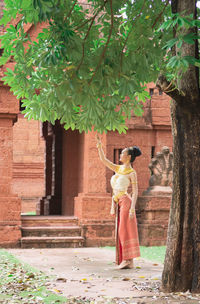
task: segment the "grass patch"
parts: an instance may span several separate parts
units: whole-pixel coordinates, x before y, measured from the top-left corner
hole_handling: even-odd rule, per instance
[[[166,246],[154,246],[150,247],[140,246],[141,257],[142,257],[151,261],[159,262],[160,263],[164,263],[165,254],[166,250]]]
[[[0,249],[0,303],[10,304],[13,303],[17,304],[18,303],[42,303],[46,304],[63,303],[68,303],[66,298],[62,296],[57,294],[58,290],[48,290],[47,287],[49,281],[51,281],[51,278],[47,276],[42,272],[26,264],[21,262],[11,254],[6,251],[7,250]]]
[[[151,246],[153,247],[140,246],[141,257],[151,261],[159,262],[160,263],[164,263],[165,254],[166,250],[166,246]],[[115,247],[111,247],[107,246],[103,248],[105,248],[111,250],[115,250]]]
[[[36,215],[36,211],[28,211],[30,212],[21,213],[21,215]]]

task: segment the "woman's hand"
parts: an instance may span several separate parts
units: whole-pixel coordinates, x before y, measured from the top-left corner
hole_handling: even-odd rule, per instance
[[[132,219],[134,218],[135,214],[135,209],[134,208],[130,208],[129,211],[129,218]]]

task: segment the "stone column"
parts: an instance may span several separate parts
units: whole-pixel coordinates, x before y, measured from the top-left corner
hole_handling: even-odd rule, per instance
[[[0,85],[0,177],[0,243],[0,247],[15,247],[20,245],[21,231],[21,199],[16,196],[12,191],[12,178],[13,156],[13,124],[17,119],[18,108],[18,104],[12,93],[9,92],[9,88]]]
[[[111,200],[111,196],[106,190],[106,168],[101,162],[98,158],[98,151],[96,147],[96,142],[95,138],[96,132],[90,132],[84,135],[84,145],[82,149],[83,153],[82,187],[82,191],[75,199],[75,214],[79,219],[80,224],[85,228],[86,246],[93,246],[110,245],[114,243],[114,219],[110,215]],[[106,154],[106,137],[105,133],[102,137],[102,141],[105,154]]]

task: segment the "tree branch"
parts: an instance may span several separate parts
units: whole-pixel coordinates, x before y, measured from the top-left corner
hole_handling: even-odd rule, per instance
[[[76,72],[79,70],[83,62],[85,54],[85,43],[87,39],[92,26],[95,20],[95,19],[99,13],[103,8],[108,0],[105,0],[104,3],[99,9],[93,17],[88,20],[92,20],[91,21],[90,25],[88,29],[82,45],[82,57],[80,62],[76,70]],[[87,23],[86,21],[85,24]],[[82,25],[83,27],[83,24]]]
[[[145,0],[144,1],[144,2],[139,14],[140,15],[137,15],[134,21],[128,34],[126,38],[121,52],[120,61],[120,70],[122,70],[122,66],[123,60],[124,50],[128,40],[131,32],[132,32],[134,26],[138,18],[140,17],[145,5]]]
[[[181,93],[173,83],[168,81],[165,76],[161,74],[162,75],[159,75],[157,80],[156,83],[156,87],[158,87],[161,91],[165,93],[177,101],[177,102],[183,100],[184,97],[182,93],[182,96]]]
[[[88,19],[83,23],[79,26],[75,28],[75,31],[79,30],[81,28],[93,19],[93,17],[92,17]]]
[[[76,31],[81,28],[94,18],[96,18],[99,13],[103,8],[107,2],[109,0],[104,0],[104,1],[103,5],[99,8],[96,14],[92,17],[88,19],[79,26],[75,28]]]
[[[78,1],[79,0],[75,0],[73,5],[66,18],[64,19],[68,19],[70,16],[75,6]]]
[[[111,16],[111,22],[108,38],[106,42],[105,46],[102,53],[100,57],[100,59],[96,68],[88,84],[90,85],[92,81],[95,76],[95,75],[98,70],[105,55],[106,50],[110,41],[111,37],[114,24],[114,17],[112,5],[112,0],[109,0],[110,4]]]
[[[83,62],[85,54],[85,44],[90,31],[92,26],[94,22],[94,19],[96,18],[93,17],[87,32],[83,42],[82,45],[82,57],[80,62],[76,70],[76,72],[78,72]]]
[[[157,17],[154,22],[152,26],[152,30],[153,29],[163,14],[165,10],[165,9],[169,3],[169,0],[167,0],[167,1],[163,9]]]

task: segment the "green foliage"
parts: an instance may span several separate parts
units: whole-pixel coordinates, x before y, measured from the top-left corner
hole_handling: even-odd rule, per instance
[[[160,32],[167,31],[171,29],[176,29],[176,37],[173,38],[167,41],[163,48],[167,51],[165,58],[165,62],[166,72],[167,78],[171,81],[172,79],[175,85],[178,81],[184,74],[190,65],[194,65],[199,67],[199,59],[191,56],[186,56],[182,54],[182,46],[185,44],[195,44],[195,41],[199,39],[200,36],[194,33],[194,27],[198,27],[200,24],[199,20],[195,20],[192,15],[188,16],[182,16],[177,13],[175,14],[170,14],[165,22],[164,21],[158,30]],[[189,34],[184,31],[189,29],[193,30]]]
[[[170,7],[165,0],[146,1],[88,0],[89,9],[75,1],[65,0],[5,0],[6,8],[0,24],[6,25],[14,18],[20,16],[17,26],[9,25],[6,32],[1,38],[1,45],[4,51],[0,61],[0,66],[13,59],[16,63],[13,70],[8,69],[3,80],[8,84],[16,97],[22,101],[25,108],[24,113],[28,119],[47,120],[53,124],[58,119],[64,124],[65,128],[79,129],[80,132],[91,130],[93,126],[98,132],[110,130],[117,130],[121,132],[126,132],[126,118],[130,118],[132,109],[135,115],[142,115],[142,105],[149,96],[145,90],[145,83],[155,81],[160,71],[164,71],[171,78],[178,75],[181,68],[184,72],[190,64],[199,65],[199,61],[188,56],[182,57],[181,52],[174,58],[169,50],[175,46],[180,49],[183,43],[193,43],[199,37],[193,34],[181,35],[173,39],[173,26],[180,28],[200,25],[198,20],[194,20],[190,17],[182,17],[177,14],[171,16]],[[37,24],[45,21],[43,29],[38,35],[37,39],[33,39],[25,32],[24,27],[27,23]]]

